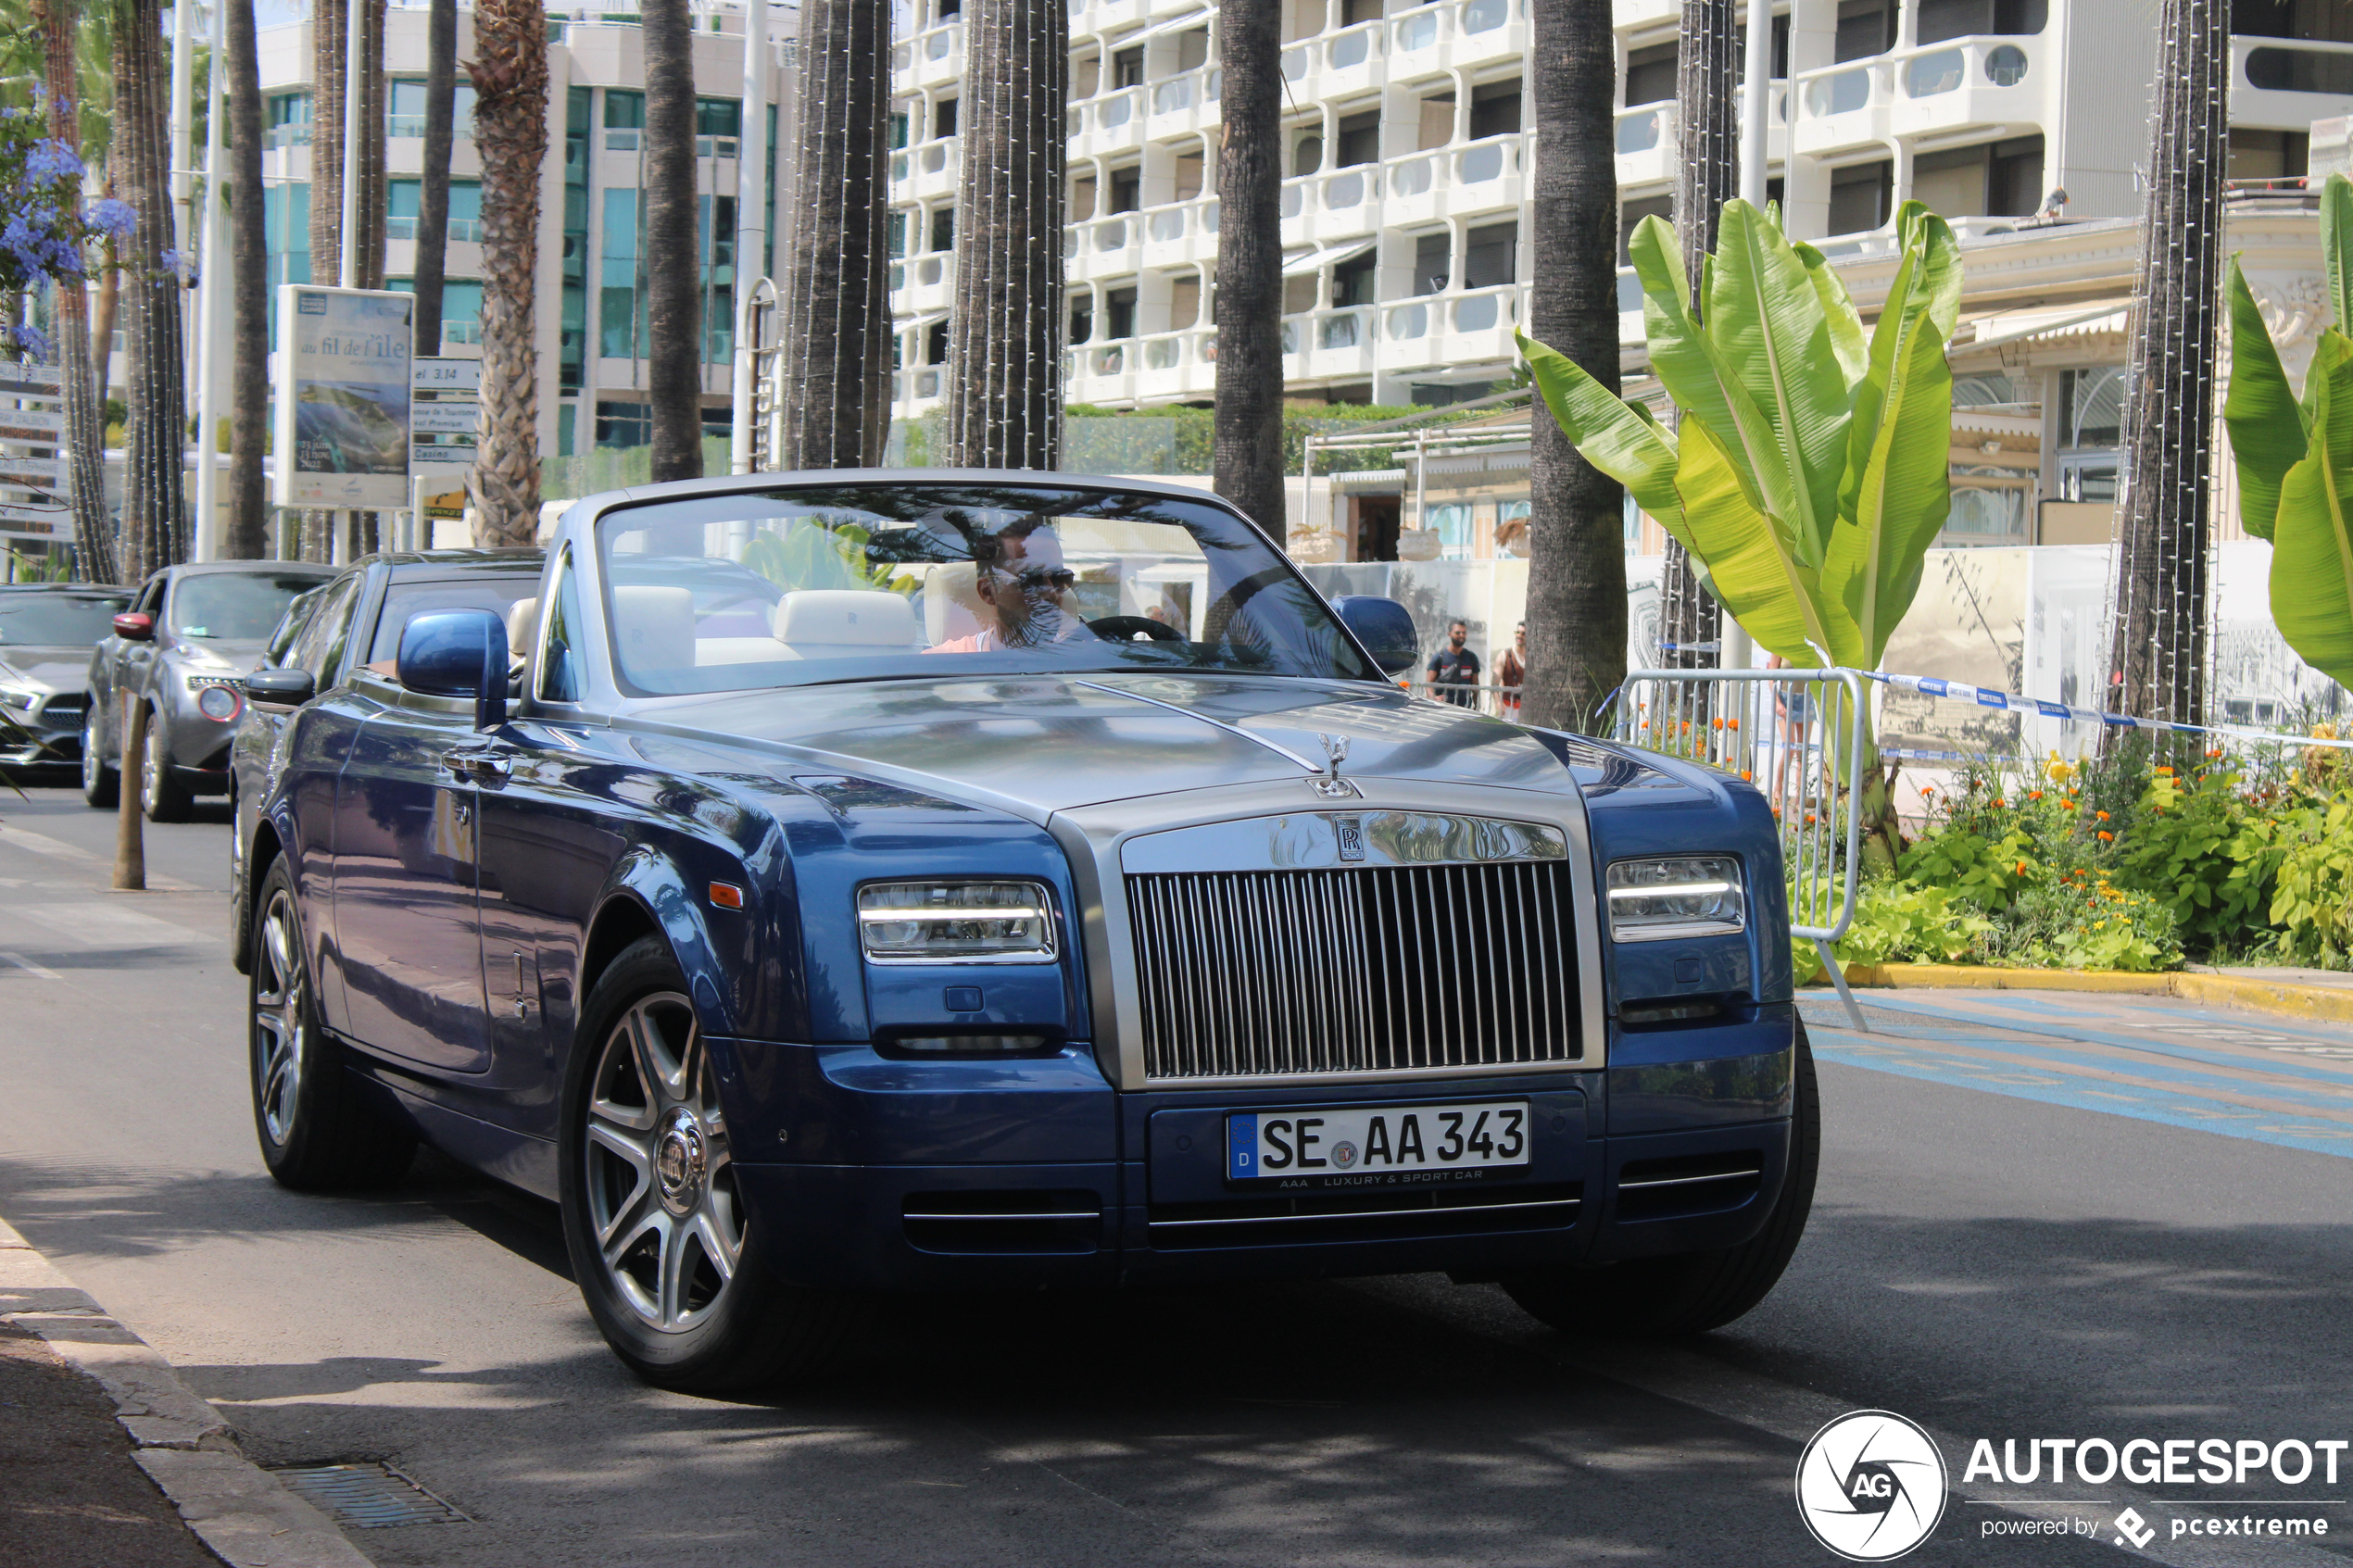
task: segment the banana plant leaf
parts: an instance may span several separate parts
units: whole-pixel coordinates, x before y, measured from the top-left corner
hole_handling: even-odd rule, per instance
[[[1885,376],[1884,395],[1875,403],[1869,444],[1857,455],[1852,514],[1841,519],[1823,573],[1824,586],[1852,619],[1856,646],[1836,650],[1842,662],[1873,670],[1919,588],[1926,554],[1949,514],[1952,380],[1942,338],[1929,310],[1920,307],[1893,327],[1884,316],[1873,347],[1873,377]],[[1862,446],[1865,429],[1858,410],[1855,446]]]
[[[1752,504],[1732,460],[1705,425],[1694,421],[1682,431],[1677,482],[1688,549],[1709,567],[1713,594],[1760,646],[1801,667],[1816,667],[1833,660],[1832,638],[1817,610],[1822,597],[1818,571],[1794,555],[1780,529]]]
[[[2247,532],[2258,538],[2271,539],[2283,479],[2306,454],[2309,445],[2308,414],[2294,395],[2268,327],[2234,257],[2226,284],[2232,343],[2231,374],[2224,412],[2239,482],[2241,519]]]
[[[2341,684],[2353,684],[2353,341],[2333,327],[2322,333],[2308,374],[2307,399],[2311,418],[2309,450],[2286,473],[2281,486],[2272,536],[2273,553],[2270,588],[2273,618],[2283,636],[2305,661]]]

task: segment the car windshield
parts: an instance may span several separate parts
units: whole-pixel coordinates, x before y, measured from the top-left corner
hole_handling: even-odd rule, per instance
[[[396,659],[401,633],[410,617],[430,610],[471,608],[489,610],[504,619],[514,603],[537,594],[540,575],[536,572],[507,571],[473,574],[461,580],[424,581],[395,581],[387,587],[384,607],[379,618],[365,662],[373,663]]]
[[[320,585],[318,575],[306,575],[236,572],[195,574],[181,578],[172,593],[169,629],[177,636],[215,640],[259,640],[269,637],[294,596]]]
[[[627,686],[648,694],[710,692],[897,676],[1191,671],[1355,679],[1378,677],[1327,608],[1275,549],[1227,510],[1213,503],[1060,486],[970,485],[935,483],[807,488],[656,502],[610,512],[598,525],[617,670]]]
[[[0,646],[83,646],[94,644],[109,634],[111,617],[127,609],[130,599],[126,595],[84,595],[35,592],[28,593],[0,593]]]

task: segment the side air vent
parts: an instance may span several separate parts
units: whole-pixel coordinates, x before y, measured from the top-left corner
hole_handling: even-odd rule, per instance
[[[1575,1225],[1581,1199],[1581,1184],[1500,1186],[1465,1191],[1393,1190],[1330,1196],[1316,1195],[1186,1204],[1155,1204],[1149,1211],[1150,1244],[1160,1251],[1347,1241],[1379,1241],[1566,1228]]]
[[[903,1232],[910,1245],[921,1251],[951,1254],[1089,1254],[1101,1249],[1103,1207],[1100,1194],[1087,1190],[919,1192],[904,1198]]]
[[[1752,1201],[1761,1189],[1764,1161],[1757,1150],[1734,1150],[1670,1158],[1630,1160],[1622,1168],[1617,1185],[1617,1219],[1623,1223],[1685,1218],[1730,1210]]]

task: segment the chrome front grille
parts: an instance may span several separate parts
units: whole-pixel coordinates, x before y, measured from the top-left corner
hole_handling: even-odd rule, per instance
[[[1275,871],[1129,874],[1126,879],[1133,933],[1145,1072],[1156,1081],[1569,1064],[1581,1058],[1572,879],[1567,860]]]

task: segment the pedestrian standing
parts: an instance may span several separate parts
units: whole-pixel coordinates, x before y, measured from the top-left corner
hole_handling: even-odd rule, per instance
[[[1441,699],[1461,707],[1475,706],[1475,690],[1479,682],[1482,666],[1478,656],[1467,646],[1467,623],[1459,620],[1451,622],[1447,643],[1431,656],[1427,668],[1429,681]]]
[[[1516,627],[1513,646],[1504,652],[1496,666],[1497,684],[1501,689],[1500,701],[1502,716],[1516,721],[1520,711],[1520,691],[1526,677],[1527,630],[1522,621]]]

